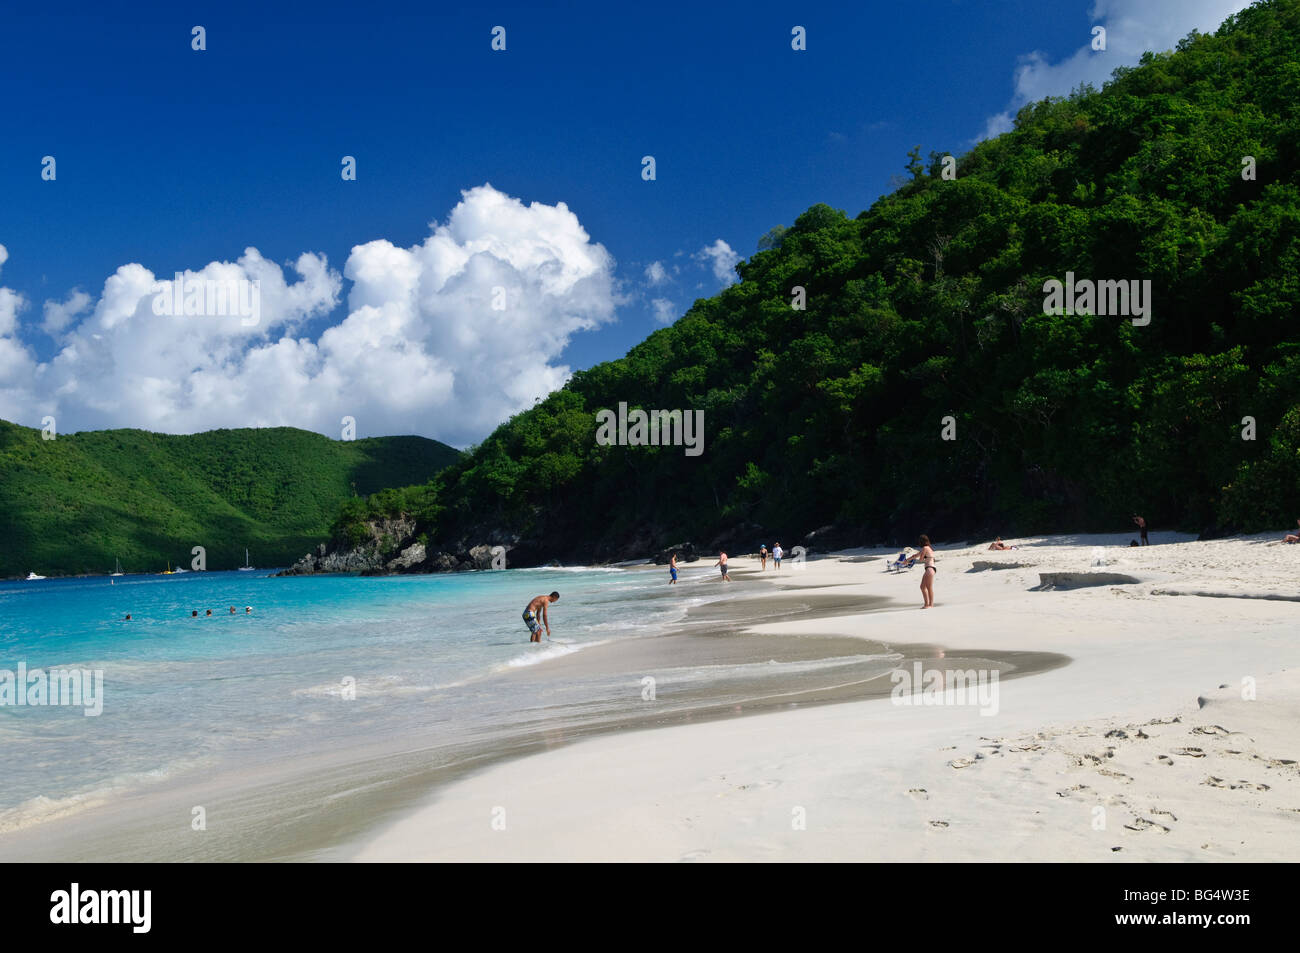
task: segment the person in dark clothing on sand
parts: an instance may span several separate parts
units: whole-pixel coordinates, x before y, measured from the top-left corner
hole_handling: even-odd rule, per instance
[[[1131,520],[1140,528],[1141,545],[1149,545],[1147,524],[1144,518],[1134,513]]]

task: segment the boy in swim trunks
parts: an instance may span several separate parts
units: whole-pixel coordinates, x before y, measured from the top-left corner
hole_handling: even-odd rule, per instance
[[[677,567],[676,554],[672,553],[670,560],[670,584],[676,584],[678,580],[678,572]]]
[[[523,613],[523,619],[531,634],[530,642],[540,642],[543,625],[547,636],[550,639],[550,631],[547,611],[548,605],[558,600],[560,596],[557,590],[548,595],[540,595],[531,600]]]
[[[721,573],[721,577],[724,582],[730,582],[727,565],[728,557],[725,552],[721,552],[719,559],[715,564],[715,566],[720,568]]]

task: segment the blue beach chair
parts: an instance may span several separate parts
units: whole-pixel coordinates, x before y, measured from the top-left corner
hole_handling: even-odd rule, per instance
[[[898,558],[887,563],[886,571],[891,572],[902,572],[910,570],[913,564],[909,562],[906,553],[900,553]]]

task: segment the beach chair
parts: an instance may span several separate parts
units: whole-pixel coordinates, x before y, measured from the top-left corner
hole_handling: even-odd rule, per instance
[[[911,569],[913,564],[909,562],[906,553],[900,553],[898,558],[887,563],[886,571],[891,572],[905,572]]]

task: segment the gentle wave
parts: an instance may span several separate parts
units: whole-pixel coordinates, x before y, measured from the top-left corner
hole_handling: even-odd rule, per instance
[[[9,833],[60,818],[76,814],[110,802],[117,796],[132,789],[163,782],[179,774],[208,764],[208,759],[184,759],[147,771],[118,775],[93,788],[69,795],[51,798],[42,795],[31,798],[12,808],[0,810],[0,833]]]
[[[573,654],[581,650],[595,645],[604,644],[607,640],[597,640],[592,642],[574,643],[544,643],[545,647],[540,651],[530,651],[515,657],[495,667],[493,672],[501,672],[537,664],[553,659]]]

